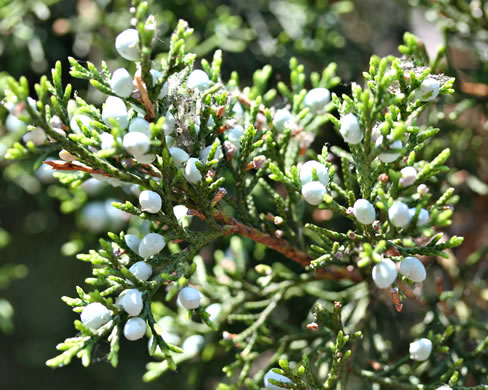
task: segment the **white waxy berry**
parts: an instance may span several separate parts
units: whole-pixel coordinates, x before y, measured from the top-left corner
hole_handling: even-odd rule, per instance
[[[162,200],[159,194],[153,191],[146,190],[141,192],[139,196],[139,202],[141,206],[142,211],[153,213],[157,213],[161,210],[162,204]]]
[[[423,226],[427,224],[429,220],[429,212],[425,209],[421,208],[419,213],[416,226],[419,227]],[[409,211],[410,218],[411,220],[415,216],[416,210],[415,208],[410,208]]]
[[[147,136],[149,137],[151,133],[150,130],[150,123],[144,119],[139,117],[135,117],[130,121],[128,130],[130,131],[128,132],[139,132],[143,133]]]
[[[113,127],[112,120],[114,120],[120,128],[124,129],[128,127],[129,122],[127,108],[123,100],[119,98],[114,96],[109,96],[106,101],[102,111],[102,118],[106,125],[111,128]]]
[[[154,69],[151,69],[150,72],[152,77],[153,87],[162,77],[162,73]],[[165,82],[162,87],[158,96],[158,100],[163,98],[168,94],[168,90],[169,86],[168,87],[168,82]]]
[[[368,200],[364,199],[358,199],[355,203],[353,209],[354,215],[358,221],[362,224],[368,225],[374,222],[376,217],[376,213],[374,207]]]
[[[410,166],[404,168],[400,171],[402,176],[401,177],[399,183],[404,187],[410,186],[410,185],[414,184],[417,178],[417,172],[415,168]]]
[[[134,263],[129,269],[129,271],[135,276],[140,279],[144,281],[147,281],[152,275],[152,266],[144,261],[141,261]]]
[[[377,287],[381,289],[390,287],[396,279],[398,274],[396,264],[392,260],[388,259],[383,259],[382,261],[376,264],[373,268],[372,272],[372,276],[373,280]]]
[[[417,193],[422,196],[424,196],[428,194],[429,190],[428,186],[424,184],[420,184],[417,188]]]
[[[202,177],[201,173],[198,168],[196,164],[199,160],[196,158],[189,158],[187,162],[186,163],[183,173],[184,176],[187,181],[192,184],[196,184],[201,181]]]
[[[111,311],[102,304],[98,302],[88,304],[81,313],[80,318],[82,323],[89,328],[96,330],[111,320]]]
[[[286,388],[270,383],[270,379],[275,381],[289,384],[293,382],[289,379],[289,378],[282,375],[276,373],[272,370],[270,370],[265,374],[264,379],[264,384],[266,389],[269,390],[281,390],[286,389]]]
[[[175,128],[175,118],[173,114],[169,111],[168,110],[165,116],[165,121],[163,125],[163,130],[164,132],[167,136],[173,133]]]
[[[77,157],[72,154],[66,150],[64,149],[62,149],[58,154],[61,159],[65,161],[70,162],[77,160]]]
[[[102,150],[112,149],[115,143],[115,140],[112,134],[104,132],[104,133],[99,134],[101,140],[101,144],[100,146]]]
[[[27,127],[27,124],[12,114],[9,114],[6,119],[5,124],[6,127],[9,132],[25,131]]]
[[[411,343],[409,347],[410,358],[414,360],[420,361],[424,361],[428,359],[432,351],[432,343],[429,339],[425,338],[420,339],[415,341]]]
[[[323,110],[326,104],[330,103],[330,93],[328,89],[324,88],[314,88],[306,94],[303,102],[305,107],[309,108],[311,113],[317,113]]]
[[[45,143],[47,139],[47,137],[45,131],[41,128],[37,127],[32,130],[26,133],[23,137],[24,142],[27,144],[28,142],[32,142],[35,146],[39,146]]]
[[[313,169],[316,172],[319,182],[326,186],[329,184],[329,175],[326,167],[322,164],[315,160],[311,160],[304,163],[300,170],[300,180],[303,186],[304,185],[310,182],[315,181],[313,175]]]
[[[200,306],[201,296],[200,292],[196,289],[192,287],[185,287],[179,292],[178,297],[178,299],[182,306],[187,309],[189,310],[198,308]]]
[[[424,80],[421,84],[420,87],[416,89],[415,94],[416,98],[425,101],[431,101],[435,99],[438,95],[440,90],[440,85],[439,81],[433,78],[429,77]]]
[[[327,192],[326,187],[322,183],[317,181],[313,181],[305,184],[302,188],[302,194],[306,202],[310,204],[315,206],[321,203],[323,199]]]
[[[447,385],[443,385],[435,389],[438,390],[451,390],[453,389],[449,386]]]
[[[190,157],[188,153],[182,149],[177,147],[170,147],[169,151],[173,159],[174,165],[178,168],[182,168],[189,159]]]
[[[390,221],[394,226],[399,228],[403,228],[409,225],[410,221],[410,214],[408,206],[404,203],[396,200],[388,210],[388,216]]]
[[[418,258],[414,257],[407,257],[400,262],[400,273],[407,277],[409,279],[413,281],[418,283],[423,282],[426,278],[426,271],[424,266],[422,262]]]
[[[117,95],[121,97],[127,98],[132,94],[133,88],[133,80],[129,72],[124,68],[119,68],[114,71],[111,78],[110,82],[110,86],[113,92]]]
[[[150,141],[147,135],[143,133],[137,132],[130,132],[125,135],[123,139],[123,145],[126,150],[134,156],[141,156],[145,154],[149,151],[150,147]]]
[[[117,304],[123,307],[124,310],[131,316],[136,316],[140,314],[143,308],[143,304],[142,293],[137,289],[129,289],[123,291],[119,296],[116,301]]]
[[[244,135],[244,128],[240,125],[236,125],[236,126],[230,129],[226,132],[227,140],[232,143],[235,147],[239,148],[240,146],[241,139]]]
[[[185,339],[185,340],[182,345],[182,349],[183,349],[185,354],[190,355],[194,355],[198,353],[203,347],[205,343],[204,337],[201,335],[193,335]]]
[[[139,255],[144,258],[148,258],[157,254],[164,248],[166,244],[164,238],[160,234],[154,233],[148,233],[141,241],[139,247]]]
[[[134,253],[139,254],[139,247],[141,240],[135,235],[130,234],[126,234],[124,238],[126,244]]]
[[[396,140],[389,145],[389,149],[387,152],[383,152],[378,155],[378,158],[384,163],[391,163],[395,161],[400,157],[400,153],[393,150],[398,150],[402,148],[403,146],[402,142],[400,140]],[[375,143],[376,147],[380,147],[383,143],[384,139],[383,135],[379,136]],[[391,135],[386,138],[391,139]]]
[[[137,29],[127,29],[122,32],[116,37],[115,45],[116,49],[121,56],[126,59],[132,61],[137,61],[139,58],[139,35]]]
[[[292,115],[288,109],[280,109],[276,111],[276,112],[273,119],[273,124],[277,131],[284,131],[286,127],[290,126],[292,119],[293,121],[293,117]]]
[[[124,335],[128,340],[133,341],[140,339],[145,335],[147,327],[146,321],[139,317],[134,317],[128,319],[124,327]]]
[[[196,69],[198,70],[193,70],[190,74],[187,80],[187,88],[191,89],[195,89],[195,88],[201,91],[202,92],[208,89],[210,85],[210,81],[208,76],[204,71],[200,70]]]
[[[213,145],[209,145],[201,151],[200,155],[200,159],[203,163],[207,163],[208,162],[208,158]],[[213,160],[219,160],[223,158],[223,155],[222,148],[219,143],[217,147],[213,157]]]
[[[363,138],[363,132],[362,132],[358,118],[352,113],[349,113],[342,118],[340,122],[341,123],[340,132],[342,136],[347,143],[355,145],[361,142]]]

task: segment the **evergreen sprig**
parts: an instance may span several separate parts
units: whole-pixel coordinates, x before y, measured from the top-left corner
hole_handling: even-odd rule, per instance
[[[136,36],[127,49],[138,51],[137,69],[131,95],[120,99],[104,61],[99,71],[92,62],[83,66],[71,57],[71,77],[83,79],[109,97],[101,110],[78,97],[72,100],[72,86],[63,84],[61,62],[57,63],[49,83],[45,77],[36,85],[37,103],[30,105],[27,79],[9,80],[10,93],[24,103],[31,124],[45,131],[50,146],[15,145],[8,153],[9,158],[22,158],[60,148],[62,161],[45,161],[56,170],[77,172],[57,174],[59,181],[76,192],[90,178],[150,195],[158,207],[145,206],[144,194],[139,198],[140,208],[134,201],[112,202],[113,207],[134,218],[131,228],[143,238],[121,232],[100,240],[100,249],[76,256],[92,265],[92,276],[85,281],[92,291],[77,287],[78,298],[62,298],[82,318],[74,323],[79,335],[58,345],[61,354],[46,363],[52,367],[64,366],[76,357],[89,366],[95,344],[107,340],[111,349],[106,357],[114,367],[118,362],[122,335],[131,340],[130,324],[138,321],[149,338],[149,354],[159,361],[149,363],[143,380],[150,381],[201,353],[211,357],[214,352],[202,348],[217,338],[215,330],[224,330],[220,346],[236,356],[223,370],[234,384],[221,383],[218,389],[259,388],[264,378],[268,384],[287,389],[332,389],[346,386],[349,374],[386,387],[405,389],[433,388],[441,382],[458,382],[464,365],[483,355],[485,340],[473,351],[457,349],[455,362],[442,356],[450,342],[445,323],[459,321],[433,303],[437,327],[416,332],[434,344],[429,364],[445,360],[435,377],[423,373],[421,365],[404,357],[396,363],[388,362],[374,315],[378,301],[378,288],[391,288],[392,306],[399,312],[407,298],[422,306],[428,305],[410,287],[421,281],[416,273],[401,269],[411,256],[448,257],[446,251],[463,243],[456,235],[441,242],[440,228],[450,224],[455,196],[453,190],[428,194],[431,184],[442,181],[450,154],[449,148],[429,160],[420,158],[423,146],[441,130],[421,125],[420,115],[438,95],[451,95],[454,80],[425,67],[425,54],[414,37],[406,35],[401,51],[411,58],[371,57],[364,87],[354,83],[349,94],[330,96],[330,90],[339,84],[335,63],[309,76],[295,57],[290,60],[290,80],[270,88],[272,68],[268,65],[254,73],[252,86],[240,87],[237,73],[226,83],[221,73],[222,53],[217,51],[211,63],[202,60],[202,70],[195,70],[195,56],[186,52],[185,45],[193,31],[181,20],[170,39],[170,47],[160,64],[153,63],[153,43],[158,31],[147,1],[134,1],[133,13]],[[347,145],[324,147],[318,155],[308,148],[325,124],[334,129]],[[213,267],[209,273],[200,250],[232,234],[227,253],[216,251]],[[279,316],[284,304],[299,298],[309,303],[289,323]],[[84,316],[94,306],[103,311],[105,323],[95,326]],[[380,373],[369,372],[364,350],[369,344],[371,360],[377,359]],[[113,97],[124,106],[122,115],[107,115]],[[197,285],[198,304],[185,302],[184,291],[191,291]],[[130,292],[140,301],[138,312],[123,301]],[[331,225],[309,218],[318,211],[334,219]],[[247,255],[251,239],[255,256],[264,264],[253,264]],[[148,124],[146,130],[134,130],[131,126],[137,120]],[[134,269],[141,265],[151,270],[147,278]],[[394,215],[395,204],[401,202],[402,219]],[[416,270],[424,270],[425,259],[416,259]],[[417,376],[425,379],[426,385],[411,384]],[[394,274],[386,287],[379,279]],[[78,105],[78,113],[72,116],[70,103]],[[142,143],[145,148],[142,154],[134,152]],[[366,216],[357,204],[366,204]],[[397,263],[404,277],[397,278]],[[157,293],[167,291],[163,302]],[[483,368],[473,366],[479,377]],[[104,138],[113,141],[105,148]],[[175,306],[176,294],[182,308]],[[187,337],[179,348],[180,337]],[[129,139],[139,137],[135,145]]]

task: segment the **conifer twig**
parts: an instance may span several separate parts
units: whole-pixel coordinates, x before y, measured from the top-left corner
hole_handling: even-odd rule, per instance
[[[151,121],[155,118],[155,114],[153,105],[148,95],[146,88],[142,79],[140,76],[136,75],[135,80],[137,85],[137,89],[138,89],[141,95],[141,99],[151,120]]]
[[[52,169],[57,170],[65,171],[69,170],[76,171],[81,171],[86,172],[90,174],[97,174],[102,175],[108,177],[112,177],[112,176],[101,170],[94,169],[76,161],[72,162],[68,162],[59,160],[49,160],[43,162],[51,167]]]
[[[287,241],[270,235],[246,225],[232,217],[227,215],[221,211],[215,211],[212,215],[215,219],[231,227],[231,231],[242,236],[252,239],[253,241],[261,243],[274,250],[282,254],[286,257],[305,267],[309,266],[312,260],[311,256],[293,246]],[[346,278],[352,280],[359,281],[363,279],[358,272],[351,271],[341,268],[332,266],[319,270],[318,273],[322,278],[331,279],[342,279]],[[196,212],[194,215],[200,216]]]

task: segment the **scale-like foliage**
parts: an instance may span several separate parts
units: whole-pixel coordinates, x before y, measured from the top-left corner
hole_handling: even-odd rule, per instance
[[[427,306],[414,283],[433,283],[424,270],[428,257],[449,257],[449,250],[463,243],[459,236],[446,237],[439,230],[449,224],[457,198],[450,187],[437,188],[448,168],[449,148],[427,161],[417,157],[440,130],[421,124],[420,114],[434,101],[452,93],[454,80],[416,63],[412,58],[372,57],[364,86],[353,84],[350,95],[329,94],[339,82],[332,63],[320,74],[308,74],[295,58],[290,61],[290,80],[268,89],[272,69],[268,66],[255,72],[252,86],[242,87],[236,73],[226,82],[220,73],[223,54],[217,50],[211,63],[202,62],[203,70],[195,70],[195,56],[184,51],[192,30],[181,20],[159,65],[153,61],[152,44],[158,35],[148,2],[133,2],[134,29],[117,36],[117,48],[126,59],[136,54],[137,72],[130,77],[131,94],[121,94],[107,65],[82,64],[70,57],[71,77],[84,79],[108,97],[101,111],[75,94],[70,85],[63,83],[61,62],[53,69],[51,82],[44,76],[36,86],[37,100],[32,100],[26,79],[9,80],[9,99],[25,107],[19,118],[47,137],[26,139],[10,148],[6,156],[17,159],[59,150],[61,159],[44,162],[60,172],[57,179],[76,193],[92,177],[113,186],[130,188],[123,202],[113,202],[112,207],[131,217],[130,232],[108,233],[109,240],[100,239],[101,249],[78,255],[78,259],[92,264],[92,277],[85,279],[90,291],[77,287],[78,298],[62,298],[82,319],[74,321],[78,335],[58,345],[61,354],[46,363],[53,368],[69,364],[75,356],[88,366],[97,343],[109,343],[108,361],[117,366],[122,335],[132,341],[149,335],[149,354],[158,360],[148,364],[144,380],[152,380],[199,354],[211,356],[218,329],[224,331],[221,346],[235,355],[235,360],[222,369],[227,376],[218,389],[259,388],[263,380],[268,388],[312,389],[345,387],[349,376],[397,389],[434,389],[442,383],[463,383],[468,376],[464,364],[479,384],[483,382],[486,341],[445,356],[454,336],[469,337],[469,326],[461,327],[457,317],[437,308],[450,299],[448,294],[441,295],[427,314],[436,319],[419,324],[414,336],[423,336],[432,347],[423,365],[405,355],[408,337],[400,337],[398,351],[389,350],[382,331],[384,318],[378,315],[381,290],[391,291],[392,302],[387,304],[401,312],[405,298]],[[310,146],[326,124],[346,143],[323,148],[317,155]],[[229,252],[215,251],[211,268],[200,255],[216,240],[224,240],[231,235]],[[284,322],[279,315],[285,301],[291,306],[299,298],[304,304]],[[416,54],[416,40],[407,39],[402,51],[411,57]],[[333,217],[331,223],[321,223],[313,214],[323,213]],[[367,360],[374,361],[377,372],[368,371]],[[436,367],[433,375],[427,371],[428,364]]]

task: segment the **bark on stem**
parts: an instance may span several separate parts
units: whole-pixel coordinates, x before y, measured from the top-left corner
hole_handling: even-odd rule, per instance
[[[269,235],[256,229],[246,225],[232,217],[227,215],[220,211],[215,211],[212,216],[217,220],[229,226],[230,226],[232,232],[242,235],[251,239],[254,241],[262,243],[271,249],[275,250],[305,267],[309,265],[311,260],[310,256],[304,252],[297,249],[292,246],[286,241]]]
[[[221,211],[215,210],[212,215],[215,220],[223,223],[230,228],[229,232],[238,234],[263,244],[272,249],[282,254],[286,257],[296,262],[305,268],[309,265],[313,259],[305,252],[292,246],[288,241],[275,237],[246,225],[232,217],[225,214]],[[364,280],[357,270],[349,270],[342,267],[330,266],[323,269],[318,270],[317,273],[321,278],[334,280],[347,279],[357,281]],[[68,170],[83,171],[92,174],[98,174],[110,177],[112,176],[100,170],[96,170],[85,165],[85,164],[60,161],[44,161],[44,163],[57,170]],[[199,211],[190,209],[191,214],[205,220],[205,215]],[[144,173],[151,174],[149,171]]]
[[[68,162],[61,160],[48,160],[42,162],[48,165],[54,170],[67,171],[69,170],[74,171],[81,171],[86,172],[90,174],[95,174],[102,175],[108,177],[112,177],[112,176],[103,171],[94,169],[84,164],[77,161]]]
[[[212,215],[214,219],[221,222],[230,227],[230,231],[253,240],[253,241],[261,243],[274,250],[280,253],[304,267],[307,267],[313,259],[305,252],[292,246],[288,241],[275,237],[248,226],[232,217],[225,214],[221,211],[214,211]],[[345,268],[331,266],[326,268],[318,270],[317,273],[321,278],[337,280],[338,279],[348,279],[356,281],[362,281],[361,275],[355,270],[350,271]],[[193,214],[201,217],[201,213],[196,213]]]
[[[154,108],[152,103],[149,97],[144,83],[141,77],[137,75],[135,78],[137,88],[141,94],[141,99],[148,113],[150,121],[154,120],[155,116]]]

